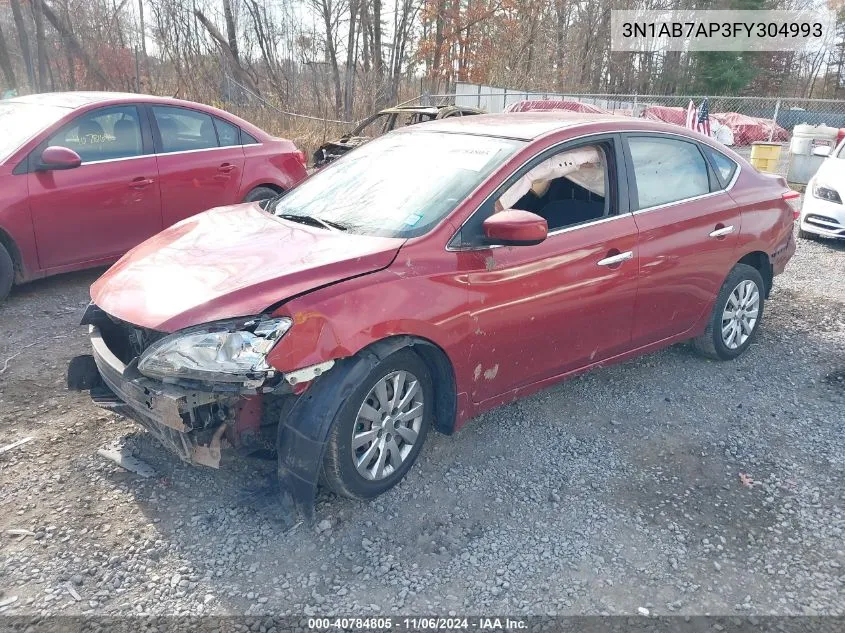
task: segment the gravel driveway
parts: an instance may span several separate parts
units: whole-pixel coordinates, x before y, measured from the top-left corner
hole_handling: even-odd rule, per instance
[[[845,245],[799,240],[798,252],[772,294],[757,343],[739,360],[727,363],[704,361],[682,345],[617,366],[598,370],[476,419],[452,438],[431,434],[417,465],[399,487],[369,504],[322,495],[318,503],[318,526],[290,525],[274,502],[273,462],[235,461],[228,472],[193,468],[178,462],[135,427],[93,406],[86,395],[65,391],[64,374],[68,359],[87,350],[84,328],[76,326],[97,271],[63,276],[19,288],[0,309],[0,442],[1,446],[31,435],[33,441],[0,454],[0,606],[5,614],[222,614],[298,614],[603,613],[764,614],[845,613]],[[96,450],[120,438],[156,470],[146,480],[96,455]]]

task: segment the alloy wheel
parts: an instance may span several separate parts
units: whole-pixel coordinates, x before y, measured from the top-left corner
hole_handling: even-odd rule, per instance
[[[424,406],[423,390],[417,377],[408,371],[400,370],[391,373],[380,379],[367,395],[357,414],[351,444],[354,464],[359,474],[367,480],[376,481],[387,478],[397,470],[412,451],[423,422]]]
[[[758,320],[760,305],[760,296],[759,289],[754,281],[747,279],[739,283],[730,294],[723,312],[721,323],[722,341],[728,349],[737,349],[746,342],[753,332]]]

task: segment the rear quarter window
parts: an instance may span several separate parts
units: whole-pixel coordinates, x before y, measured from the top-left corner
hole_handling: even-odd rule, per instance
[[[710,161],[721,182],[722,188],[726,187],[732,180],[738,168],[738,164],[731,159],[717,151],[707,146],[702,146],[703,151]]]

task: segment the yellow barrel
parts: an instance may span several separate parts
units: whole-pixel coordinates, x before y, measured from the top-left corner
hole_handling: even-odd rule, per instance
[[[781,143],[755,142],[752,146],[750,161],[759,171],[771,173],[777,172],[782,147]]]

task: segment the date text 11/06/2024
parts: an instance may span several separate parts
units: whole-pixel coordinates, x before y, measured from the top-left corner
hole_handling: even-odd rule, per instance
[[[399,618],[385,617],[317,617],[308,619],[308,628],[315,631],[326,630],[409,631],[430,630],[434,631],[455,630],[474,630],[497,631],[524,630],[528,628],[527,621],[518,618],[502,617],[446,617],[426,616],[424,617],[403,617]]]

